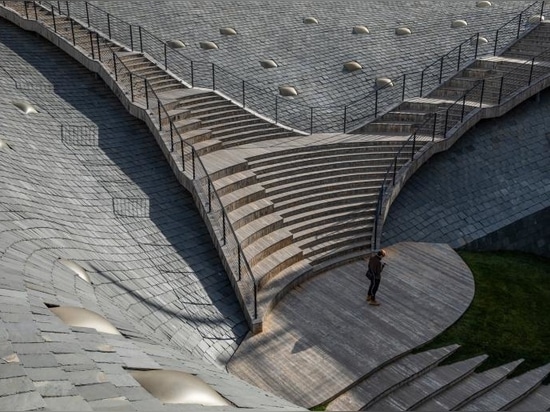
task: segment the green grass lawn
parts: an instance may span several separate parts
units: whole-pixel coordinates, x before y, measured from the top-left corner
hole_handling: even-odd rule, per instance
[[[486,370],[522,358],[526,360],[516,369],[513,376],[550,362],[550,259],[517,252],[458,252],[474,273],[476,290],[473,302],[461,319],[429,344],[416,351],[457,343],[463,346],[444,363],[449,363],[483,354],[490,355],[479,370]]]

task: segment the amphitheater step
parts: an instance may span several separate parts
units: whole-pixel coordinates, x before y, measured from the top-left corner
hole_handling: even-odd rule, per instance
[[[350,175],[345,177],[345,179],[334,180],[330,178],[314,181],[310,181],[309,184],[286,185],[286,187],[281,190],[274,189],[266,190],[266,194],[276,205],[298,199],[305,199],[312,197],[321,196],[326,193],[337,192],[336,196],[342,193],[363,194],[378,194],[379,189],[383,180],[383,174],[377,174],[377,179],[363,179],[359,176]]]
[[[373,216],[360,216],[350,217],[348,216],[343,219],[326,222],[322,221],[316,225],[311,227],[297,229],[296,227],[287,229],[292,229],[295,244],[299,245],[303,250],[312,249],[319,245],[336,240],[340,240],[343,237],[348,238],[352,237],[355,239],[372,229],[374,218]]]
[[[477,397],[488,391],[503,381],[523,360],[519,360],[492,369],[484,372],[473,374],[457,384],[426,402],[416,409],[422,411],[443,411],[458,410],[463,406]]]
[[[248,203],[265,197],[265,190],[262,185],[257,184],[253,184],[228,193],[220,198],[225,208],[226,212],[230,212]]]
[[[235,190],[242,188],[249,185],[257,183],[257,177],[255,173],[251,170],[247,170],[231,175],[227,176],[223,178],[217,180],[213,183],[216,190],[219,196],[223,196],[228,193]]]
[[[199,119],[191,118],[185,118],[172,123],[174,124],[173,125],[177,131],[181,134],[183,134],[189,131],[198,129],[203,127],[202,126],[201,122]]]
[[[278,214],[273,213],[258,218],[243,226],[236,230],[236,234],[240,244],[244,248],[248,246],[257,240],[283,227],[283,219]]]
[[[197,156],[202,156],[209,153],[223,149],[223,146],[222,142],[216,139],[208,139],[210,140],[205,140],[193,143],[193,147]]]
[[[327,410],[332,411],[354,411],[361,410],[368,407],[398,387],[403,385],[430,369],[455,352],[459,348],[459,344],[431,350],[415,354],[408,354],[373,372],[364,379],[356,383],[354,386],[334,400],[328,405]]]
[[[294,264],[302,260],[303,256],[302,251],[303,250],[292,244],[278,250],[262,260],[257,264],[253,266],[252,270],[255,278],[257,279],[259,287],[262,288],[269,280]]]
[[[316,210],[309,210],[303,213],[293,213],[292,209],[287,210],[288,214],[282,214],[284,218],[285,227],[298,229],[301,227],[307,227],[310,221],[314,222],[317,220],[323,221],[325,219],[329,220],[332,216],[336,217],[340,214],[347,214],[352,216],[358,214],[372,214],[375,210],[375,204],[366,204],[361,201],[354,202],[351,200],[344,205],[336,205],[330,206],[320,205]]]
[[[550,410],[550,385],[541,385],[534,391],[522,400],[517,403],[507,410],[511,411],[518,412],[542,411],[546,411]]]
[[[256,219],[274,212],[274,204],[268,199],[263,198],[252,202],[250,202],[232,211],[228,215],[229,219],[234,229],[236,230]]]
[[[362,208],[346,212],[346,211],[343,212],[337,209],[332,209],[334,213],[312,218],[289,225],[287,221],[285,221],[285,228],[295,235],[293,240],[299,241],[310,234],[310,230],[317,231],[322,229],[328,225],[334,225],[335,228],[344,224],[349,225],[372,223],[375,217],[365,213],[366,209]]]
[[[429,114],[425,112],[421,111],[413,111],[411,110],[407,111],[403,111],[395,110],[385,114],[382,119],[390,121],[390,120],[395,121],[410,122],[416,124],[421,124],[427,119]]]
[[[363,190],[359,189],[336,190],[338,189],[319,193],[317,192],[306,197],[293,198],[285,201],[275,203],[276,211],[283,212],[283,215],[287,215],[288,211],[287,209],[294,208],[299,206],[303,211],[314,209],[318,207],[325,207],[331,205],[344,205],[351,200],[362,201],[366,203],[372,202],[376,202],[378,194],[365,194]]]
[[[273,230],[265,236],[259,238],[245,247],[244,247],[243,251],[247,259],[251,265],[255,265],[268,256],[276,252],[276,251],[292,244],[293,240],[292,234],[288,231],[284,229],[276,229],[278,230]]]
[[[354,251],[363,250],[370,250],[372,243],[372,227],[365,226],[351,229],[345,229],[341,231],[337,231],[333,230],[330,235],[322,235],[327,237],[321,240],[308,238],[296,243],[303,251],[304,257],[308,259],[312,265],[317,265],[325,261],[342,255],[346,255]]]
[[[473,372],[475,368],[481,364],[487,357],[487,355],[482,355],[477,357],[449,365],[440,366],[432,370],[413,380],[407,384],[395,390],[377,402],[370,405],[366,410],[400,411],[413,409],[422,403],[465,378]]]
[[[530,393],[536,389],[550,372],[550,364],[548,364],[516,377],[509,379],[462,407],[461,410],[466,411],[474,411],[501,410],[511,408],[514,404],[518,403]]]
[[[248,144],[260,142],[268,140],[272,140],[279,139],[287,137],[295,136],[295,133],[291,132],[283,131],[279,129],[267,128],[263,130],[254,131],[249,133],[239,133],[232,135],[225,135],[219,139],[224,142],[224,146],[227,148]]]
[[[363,133],[377,133],[406,134],[410,134],[420,125],[418,124],[407,121],[387,120],[383,118],[376,121],[372,122],[367,125],[363,128]]]

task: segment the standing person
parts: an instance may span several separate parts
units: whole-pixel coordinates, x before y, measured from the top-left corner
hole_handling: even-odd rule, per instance
[[[386,254],[382,248],[376,255],[370,258],[368,264],[368,268],[366,276],[370,281],[370,285],[368,290],[367,301],[369,305],[379,306],[380,304],[375,298],[381,279],[381,273],[386,263],[382,263],[382,259]]]

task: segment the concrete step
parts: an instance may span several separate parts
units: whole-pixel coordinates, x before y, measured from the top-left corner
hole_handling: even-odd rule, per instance
[[[374,218],[374,214],[366,210],[364,208],[347,211],[344,211],[334,208],[330,214],[329,213],[300,221],[294,222],[291,224],[285,219],[285,228],[295,235],[295,240],[300,240],[300,233],[307,231],[326,224],[337,224],[343,222],[354,222],[358,219],[363,221],[366,219],[372,221]],[[369,211],[374,213],[374,209]]]
[[[160,93],[168,91],[183,89],[185,88],[185,86],[178,82],[174,80],[175,81],[152,86],[154,87],[153,88],[153,89],[157,95]]]
[[[444,86],[435,90],[427,96],[433,98],[439,98],[455,100],[465,95],[468,90],[467,88],[461,87]]]
[[[292,232],[294,236],[294,242],[304,249],[313,248],[318,245],[327,241],[331,241],[335,239],[357,235],[361,235],[365,232],[370,232],[373,226],[374,216],[365,215],[361,216],[340,216],[340,219],[321,220],[317,220],[317,225],[311,225],[308,227],[300,227],[299,229],[295,226]],[[292,228],[286,227],[290,230]]]
[[[198,119],[192,118],[186,118],[173,122],[173,126],[182,136],[187,132],[194,130],[201,129],[207,129],[202,126],[202,122]]]
[[[159,94],[159,98],[167,110],[181,109],[185,109],[192,110],[192,105],[184,103],[190,99],[196,98],[198,99],[203,98],[207,99],[213,96],[218,99],[219,97],[210,91],[202,89],[184,89],[164,91]]]
[[[368,209],[376,205],[378,195],[367,194],[369,195],[361,194],[362,195],[350,194],[346,195],[340,194],[338,199],[334,194],[329,194],[324,196],[320,195],[315,197],[310,197],[277,204],[274,205],[276,212],[280,213],[285,219],[298,215],[301,215],[306,213],[311,214],[316,213],[317,210],[325,210],[326,208],[339,207],[344,208],[350,205],[356,206],[361,205]]]
[[[291,244],[276,251],[268,256],[252,267],[252,271],[256,280],[257,280],[259,288],[263,288],[267,283],[271,279],[278,275],[282,271],[303,259],[303,255],[302,250],[295,245]]]
[[[257,119],[251,119],[238,122],[232,123],[227,123],[222,125],[218,125],[211,127],[214,136],[220,140],[224,140],[228,136],[232,136],[244,133],[265,131],[271,128],[266,123],[262,122]]]
[[[262,129],[266,127],[265,123],[251,115],[246,115],[242,116],[237,116],[234,120],[230,117],[223,119],[214,121],[206,122],[212,130],[214,134],[219,134],[223,135],[227,131],[235,132],[235,130],[240,129],[246,130],[248,128],[254,128]]]
[[[231,175],[224,177],[213,182],[215,188],[218,195],[222,196],[232,191],[257,183],[257,177],[255,173],[251,170],[247,170]]]
[[[256,219],[274,212],[274,205],[269,199],[264,198],[251,202],[250,202],[228,213],[228,217],[234,229],[236,230]]]
[[[480,79],[486,78],[489,77],[494,76],[498,73],[496,71],[492,69],[482,68],[468,67],[462,71],[460,75],[465,78]]]
[[[189,144],[193,144],[211,139],[211,131],[207,129],[201,129],[190,130],[179,135],[183,140],[185,142]],[[168,130],[164,131],[163,136],[167,136],[169,138],[164,140],[169,140],[170,132],[169,127]],[[179,138],[177,133],[173,133],[176,142]]]
[[[550,385],[541,385],[531,393],[522,400],[509,408],[508,411],[520,412],[541,411],[545,410],[546,411],[550,410]]]
[[[226,135],[220,139],[224,142],[224,146],[227,148],[269,140],[279,139],[287,137],[295,136],[294,132],[278,131],[271,131],[277,129],[267,128],[266,127],[265,131],[258,131],[250,133],[242,133],[234,135]]]
[[[416,409],[420,411],[444,411],[457,410],[477,397],[490,390],[503,381],[523,360],[519,360],[492,369],[484,372],[473,374],[457,384],[426,402]]]
[[[316,209],[308,210],[303,213],[293,213],[293,209],[288,209],[280,214],[284,217],[285,227],[291,229],[295,227],[297,231],[301,227],[307,227],[312,222],[321,221],[325,220],[330,221],[332,216],[337,216],[341,214],[347,214],[351,216],[359,215],[370,215],[374,213],[376,209],[376,203],[366,203],[362,201],[354,201],[354,199],[350,199],[349,202],[344,205],[331,205],[324,207],[320,205]]]
[[[550,372],[550,364],[548,364],[525,373],[519,376],[509,379],[472,401],[464,406],[459,410],[470,411],[505,410],[511,408],[514,404],[518,403],[526,397],[537,388]]]
[[[184,119],[188,119],[190,116],[190,111],[183,109],[175,109],[167,111],[167,117],[163,110],[161,118],[161,123],[163,127],[169,127],[170,120],[174,123]]]
[[[349,200],[354,199],[361,200],[367,203],[370,201],[376,201],[379,193],[373,194],[367,194],[361,189],[352,188],[341,190],[335,189],[323,192],[316,192],[309,195],[278,202],[274,202],[276,211],[282,212],[286,209],[293,208],[300,205],[305,208],[316,208],[320,203],[331,204],[335,202],[342,205],[346,204]]]
[[[363,187],[375,184],[378,189],[386,173],[387,167],[372,168],[351,168],[330,170],[319,174],[314,172],[297,175],[285,176],[279,179],[266,181],[259,179],[259,181],[266,189],[267,196],[277,196],[291,191],[306,190],[316,187],[327,185],[342,184],[346,185],[357,184]]]
[[[283,227],[283,218],[275,213],[273,213],[258,218],[243,226],[236,230],[236,234],[240,244],[244,248],[248,246],[257,240]]]
[[[248,261],[251,266],[258,264],[263,259],[279,250],[292,244],[293,242],[293,236],[287,229],[278,229],[277,230],[273,230],[267,235],[259,238],[245,247],[244,247],[243,251]]]
[[[216,139],[211,139],[202,141],[193,143],[193,147],[195,151],[198,156],[202,156],[209,153],[223,149],[223,143]]]
[[[265,190],[262,185],[257,184],[253,184],[255,185],[250,185],[237,190],[235,190],[225,195],[220,197],[220,199],[225,208],[226,212],[230,212],[248,203],[261,199],[265,197]]]
[[[390,120],[381,119],[370,123],[366,125],[362,130],[366,133],[386,133],[391,134],[412,134],[414,131],[421,123],[413,123],[408,121],[404,121]]]
[[[449,346],[419,353],[406,355],[373,372],[358,382],[351,388],[330,403],[327,408],[328,411],[352,411],[361,410],[368,407],[395,389],[409,382],[421,374],[433,368],[443,360],[455,352],[459,348],[459,344]]]
[[[218,101],[210,101],[192,105],[192,112],[195,117],[202,118],[212,114],[230,111],[235,110],[233,111],[245,112],[237,106],[224,100],[220,100]]]
[[[304,254],[304,258],[307,258],[312,266],[316,266],[321,265],[328,261],[338,259],[343,256],[347,256],[355,252],[361,251],[364,255],[372,250],[372,230],[366,231],[365,230],[360,233],[352,233],[347,236],[343,235],[343,234],[339,237],[328,240],[303,249]]]
[[[377,402],[369,406],[366,410],[400,411],[414,409],[442,391],[452,386],[471,374],[487,357],[487,355],[482,355],[477,357],[449,365],[441,366],[431,370],[392,392]]]
[[[236,108],[227,111],[214,113],[209,114],[195,117],[200,118],[203,123],[206,126],[210,128],[214,128],[218,127],[222,128],[229,123],[238,125],[253,122],[260,122],[258,118],[240,109]]]
[[[260,164],[254,162],[250,162],[250,166],[263,182],[275,178],[279,177],[284,170],[284,176],[307,173],[309,171],[319,171],[333,169],[345,169],[349,167],[361,168],[370,166],[377,167],[382,167],[390,165],[397,154],[397,150],[380,151],[365,153],[360,153],[340,154],[331,156],[320,153],[320,157],[308,157],[302,158],[293,156],[289,158],[280,158],[280,162],[263,162]],[[410,159],[410,150],[405,150],[398,154],[398,159]],[[412,144],[409,145],[412,149]]]
[[[305,276],[313,270],[311,266],[306,260],[299,260],[278,273],[277,275],[264,282],[258,293],[258,316],[263,319],[270,311],[282,298],[289,290],[293,289],[298,282],[302,281],[302,276]]]
[[[349,192],[365,194],[377,194],[381,185],[383,178],[383,174],[377,181],[363,180],[352,175],[347,177],[347,180],[337,181],[330,180],[313,182],[308,186],[304,187],[294,187],[290,186],[285,190],[280,190],[275,193],[271,190],[266,190],[266,195],[277,205],[284,202],[306,198],[333,191],[338,191],[338,193]]]
[[[395,110],[385,114],[385,115],[380,118],[385,121],[391,121],[410,122],[416,124],[422,124],[427,119],[429,114],[425,112],[419,111],[411,111],[413,110],[405,111],[399,111]]]

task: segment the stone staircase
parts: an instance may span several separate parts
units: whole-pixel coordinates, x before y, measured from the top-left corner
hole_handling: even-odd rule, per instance
[[[418,353],[405,355],[374,371],[343,393],[331,401],[327,406],[327,410],[376,410],[401,411],[405,410],[436,411],[461,410],[467,411],[502,410],[527,411],[550,409],[550,387],[541,383],[550,373],[550,363],[513,378],[508,377],[523,360],[516,361],[481,372],[475,371],[488,356],[484,355],[462,361],[444,365],[439,364],[459,349],[458,344]]]
[[[108,40],[79,23],[37,6],[36,12],[39,20],[88,57],[102,62],[126,96],[131,96],[134,104],[146,111],[168,149],[187,179],[193,179],[179,159],[189,156],[189,144],[204,164],[251,270],[258,293],[258,323],[285,292],[309,276],[367,255],[373,247],[373,224],[380,189],[388,168],[395,159],[397,170],[407,165],[411,158],[412,144],[403,145],[414,131],[419,131],[419,138],[413,143],[417,151],[427,144],[442,139],[444,123],[454,124],[461,119],[457,113],[444,114],[479,79],[486,79],[483,102],[485,106],[496,103],[501,83],[490,80],[519,67],[524,78],[526,67],[520,64],[537,53],[537,46],[547,40],[550,24],[541,24],[501,56],[482,58],[424,97],[408,100],[352,135],[335,136],[331,143],[284,128],[259,117],[210,90],[188,87],[170,75],[157,63],[121,44]],[[6,6],[25,16],[24,3],[7,1]],[[480,106],[478,102],[465,101],[469,112]],[[164,107],[160,112],[152,93],[157,96]],[[432,126],[428,124],[435,114],[437,122]],[[288,141],[296,143],[286,149]]]

